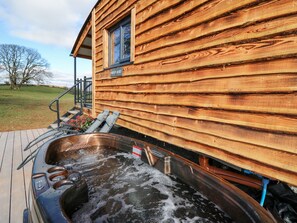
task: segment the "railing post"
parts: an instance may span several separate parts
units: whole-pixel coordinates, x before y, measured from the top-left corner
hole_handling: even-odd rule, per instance
[[[83,81],[84,80],[80,79],[80,108],[81,106],[80,110],[82,113],[83,109]]]
[[[59,129],[60,126],[60,113],[59,104],[59,100],[56,100],[56,104],[57,116],[57,123]]]
[[[86,95],[87,91],[86,93],[87,89],[86,90],[87,83],[86,76],[84,76],[84,80],[83,91],[83,105],[84,107],[86,103],[86,99],[87,93]]]
[[[76,87],[77,87],[76,92],[76,100],[75,104],[79,102],[80,100],[80,86],[79,78],[77,78],[77,82],[75,83],[79,83]]]

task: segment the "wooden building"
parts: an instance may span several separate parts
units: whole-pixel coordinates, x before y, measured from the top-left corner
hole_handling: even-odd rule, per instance
[[[291,0],[102,0],[97,2],[81,30],[72,51],[72,56],[87,58],[93,60],[93,115],[105,109],[121,111],[119,125],[190,150],[195,151],[231,164],[292,185],[297,186],[297,0]]]

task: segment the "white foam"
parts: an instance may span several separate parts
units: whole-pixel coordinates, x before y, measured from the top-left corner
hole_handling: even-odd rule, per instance
[[[136,222],[149,218],[151,222],[174,222],[178,223],[189,222],[212,222],[206,218],[210,218],[217,222],[230,222],[230,219],[226,218],[223,213],[216,213],[221,211],[213,204],[207,200],[199,193],[190,188],[183,190],[183,185],[175,180],[139,160],[134,158],[129,154],[120,152],[104,156],[107,152],[103,152],[98,155],[87,155],[80,158],[73,168],[79,168],[83,175],[87,177],[89,186],[90,201],[74,214],[73,219],[74,222],[92,222],[91,215],[95,218],[97,222],[107,222],[111,219],[115,219],[112,222],[122,219],[122,222],[129,222],[136,217],[140,220]],[[203,210],[211,208],[213,213],[207,213],[211,210]],[[105,214],[107,208],[110,213]],[[152,215],[147,218],[146,213]],[[124,220],[122,216],[129,218]],[[197,213],[192,212],[197,209]]]

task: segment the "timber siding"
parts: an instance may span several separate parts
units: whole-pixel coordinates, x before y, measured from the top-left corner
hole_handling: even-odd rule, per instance
[[[141,0],[101,0],[95,8],[92,16],[93,32],[93,73],[95,96],[94,106],[96,114],[104,109],[117,110],[122,112],[118,124],[128,128],[173,144],[211,156],[227,162],[297,186],[297,31],[297,1],[293,0],[264,1],[258,0]],[[135,28],[135,58],[133,64],[123,66],[123,77],[110,78],[111,69],[104,69],[103,30],[130,13],[133,7],[136,11]]]

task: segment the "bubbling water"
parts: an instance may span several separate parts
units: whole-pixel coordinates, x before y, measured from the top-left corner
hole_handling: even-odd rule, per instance
[[[82,152],[82,155],[76,159],[61,160],[60,165],[72,166],[73,170],[79,171],[86,180],[88,185],[89,195],[89,202],[84,204],[72,215],[72,222],[129,222],[133,223],[144,222],[153,223],[158,222],[168,223],[191,222],[233,222],[228,216],[214,204],[191,187],[183,183],[176,178],[167,176],[145,163],[129,154],[110,149],[102,149],[96,154],[86,154]]]

